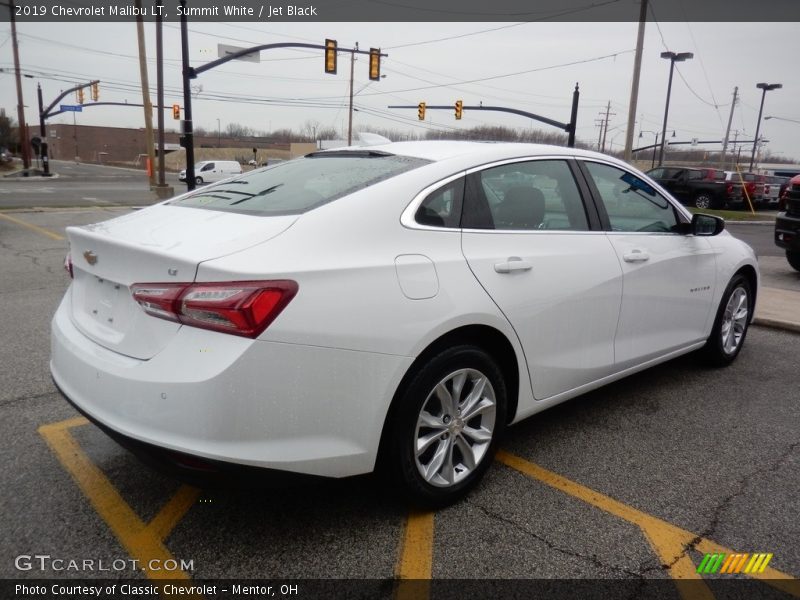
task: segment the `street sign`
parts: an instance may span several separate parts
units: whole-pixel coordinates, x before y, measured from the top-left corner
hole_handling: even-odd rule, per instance
[[[60,111],[65,112],[82,112],[82,106],[78,105],[60,105]]]
[[[245,48],[222,44],[218,44],[218,53],[219,59],[229,55],[247,49]],[[256,52],[243,55],[234,60],[237,60],[251,62],[260,63],[260,52],[256,50]]]

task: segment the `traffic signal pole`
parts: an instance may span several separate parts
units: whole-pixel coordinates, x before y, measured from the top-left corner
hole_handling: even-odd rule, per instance
[[[568,134],[568,147],[574,147],[575,141],[575,135],[579,97],[579,87],[577,82],[572,96],[571,119],[569,123],[564,123],[530,112],[508,107],[479,105],[468,106],[461,104],[460,111],[489,111],[504,112],[518,115],[533,119],[558,128],[564,131]],[[428,109],[437,110],[453,110],[454,105],[429,105],[424,102],[422,102],[417,105],[391,105],[386,108],[393,109],[417,109],[420,120],[424,120],[425,111]],[[460,110],[456,107],[457,115]]]
[[[181,34],[184,107],[184,116],[182,136],[181,141],[186,151],[186,180],[187,188],[190,192],[195,189],[194,150],[190,80],[193,74],[189,63],[188,30],[188,23],[186,13],[186,0],[179,0],[182,8],[180,20]]]
[[[45,122],[43,110],[43,98],[41,85],[37,83],[37,92],[39,112],[39,125],[41,142],[39,149],[40,155],[42,159],[43,171],[42,176],[50,176],[49,165],[49,160],[48,149],[45,126]]]

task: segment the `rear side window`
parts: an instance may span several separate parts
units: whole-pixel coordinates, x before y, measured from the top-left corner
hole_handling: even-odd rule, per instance
[[[427,160],[368,150],[339,151],[314,153],[300,159],[280,163],[274,166],[254,171],[230,180],[198,190],[194,193],[168,203],[172,205],[265,216],[299,214],[428,163]]]
[[[462,202],[464,191],[464,178],[462,177],[445,185],[429,194],[421,204],[415,215],[416,222],[422,225],[436,227],[459,228],[460,224]]]

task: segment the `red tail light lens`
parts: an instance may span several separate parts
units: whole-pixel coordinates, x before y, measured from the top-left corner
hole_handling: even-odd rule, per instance
[[[298,287],[296,282],[289,280],[269,281],[217,282],[174,284],[170,283],[134,284],[131,289],[134,298],[149,315],[188,325],[253,338],[257,337],[274,320],[297,293]]]
[[[65,270],[69,275],[71,279],[74,279],[73,265],[70,252],[68,252],[64,260],[64,266],[63,264]]]

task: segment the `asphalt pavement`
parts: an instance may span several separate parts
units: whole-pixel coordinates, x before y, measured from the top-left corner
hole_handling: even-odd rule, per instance
[[[699,578],[695,571],[706,553],[773,553],[770,569],[747,598],[800,597],[799,521],[800,449],[796,387],[800,276],[771,245],[771,228],[763,225],[728,225],[734,235],[748,236],[759,254],[762,279],[755,324],[737,361],[727,369],[706,370],[690,354],[584,395],[510,428],[497,461],[477,490],[463,502],[432,514],[412,511],[373,478],[328,482],[308,487],[251,490],[191,488],[146,468],[73,410],[53,388],[48,371],[50,319],[70,280],[62,269],[65,225],[94,223],[123,213],[130,209],[100,205],[92,209],[0,211],[0,366],[0,454],[4,466],[0,471],[0,578],[62,580],[104,578],[153,582],[164,573],[127,567],[110,573],[46,569],[18,570],[19,556],[41,554],[63,559],[115,561],[178,561],[173,576],[198,581],[211,578],[281,579],[302,585],[312,577],[325,581],[432,582],[410,593],[301,594],[295,597],[430,598],[437,581],[466,587],[448,597],[513,597],[513,593],[478,594],[475,586],[498,585],[498,581],[586,581],[605,597],[642,598],[642,582],[657,582],[658,598],[727,598],[724,576]],[[693,578],[703,586],[696,595],[687,595],[681,583]],[[547,596],[547,590],[528,591],[523,597]]]

